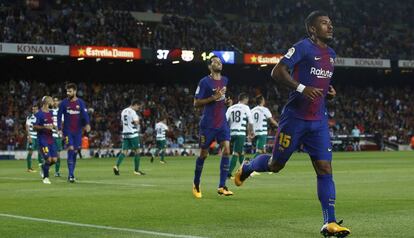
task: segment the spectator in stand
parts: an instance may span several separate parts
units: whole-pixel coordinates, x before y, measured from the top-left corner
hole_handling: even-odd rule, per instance
[[[365,1],[350,0],[346,1],[301,0],[294,3],[288,0],[224,1],[219,0],[181,1],[166,0],[160,1],[146,0],[142,1],[130,0],[117,1],[113,0],[79,1],[71,0],[69,1],[45,1],[43,9],[31,9],[20,2],[6,1],[0,5],[0,17],[5,20],[0,22],[0,42],[17,42],[47,44],[92,45],[125,46],[156,49],[169,48],[231,50],[238,50],[246,52],[283,53],[288,47],[289,42],[302,36],[299,30],[293,27],[304,21],[301,13],[323,8],[332,13],[332,17],[337,25],[336,36],[333,42],[338,55],[342,57],[377,58],[396,58],[406,59],[414,55],[414,13],[413,5],[403,0],[396,0],[390,5],[387,0]],[[145,22],[135,18],[130,11],[147,12],[164,14],[161,22]],[[392,23],[377,24],[378,11],[384,19],[393,19]]]
[[[168,115],[168,121],[171,121],[172,132],[167,135],[170,140],[170,144],[181,146],[181,135],[186,143],[198,143],[198,130],[199,112],[194,110],[192,106],[192,97],[195,89],[190,85],[168,85],[166,93],[161,93],[159,89],[164,85],[126,83],[122,84],[112,83],[92,83],[86,82],[80,84],[84,99],[88,105],[91,118],[91,127],[96,129],[89,134],[90,148],[99,148],[105,137],[104,133],[108,129],[114,147],[120,147],[121,141],[120,135],[121,125],[118,120],[122,106],[128,104],[130,95],[142,95],[141,99],[150,113],[143,120],[141,126],[141,134],[145,134],[147,127],[152,128],[160,115]],[[365,129],[364,134],[374,135],[376,131],[388,137],[394,135],[397,143],[409,145],[414,127],[414,101],[410,99],[414,93],[414,87],[410,86],[401,87],[364,88],[363,90],[356,87],[337,85],[337,89],[342,92],[333,101],[328,104],[331,131],[333,135],[350,135],[355,124]],[[0,110],[6,114],[0,116],[0,136],[5,139],[0,140],[0,150],[6,150],[10,138],[14,138],[18,144],[16,149],[25,149],[21,146],[26,144],[24,133],[25,118],[29,114],[26,105],[40,99],[42,95],[52,92],[64,92],[61,83],[51,83],[47,85],[41,82],[14,79],[13,74],[6,72],[5,79],[0,85],[0,91],[5,92],[0,95]],[[273,115],[278,119],[280,109],[272,106],[284,104],[283,98],[288,98],[283,92],[279,93],[272,88],[264,85],[261,93],[266,96],[266,100]],[[247,92],[251,95],[255,95],[256,88],[241,84],[232,86],[232,93],[236,95],[241,92]],[[153,131],[148,136],[148,143],[153,143]],[[189,88],[189,93],[184,92],[182,88]],[[18,94],[12,92],[25,92]],[[269,133],[274,136],[274,131]],[[143,111],[138,113],[142,115]]]

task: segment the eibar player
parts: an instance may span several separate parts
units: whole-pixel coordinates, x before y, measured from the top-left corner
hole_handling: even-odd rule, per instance
[[[53,117],[52,112],[50,109],[53,103],[53,99],[49,96],[44,96],[41,101],[42,105],[41,109],[35,114],[36,120],[33,127],[37,131],[39,146],[39,150],[43,157],[44,161],[42,165],[43,175],[43,184],[51,184],[49,177],[49,167],[54,164],[57,160],[57,152],[55,143],[52,135],[52,131],[55,127],[53,121]]]
[[[54,126],[53,133],[54,143],[56,144],[57,154],[57,160],[55,164],[55,172],[54,176],[56,177],[60,177],[60,161],[61,163],[60,156],[60,150],[61,152],[63,148],[62,141],[62,137],[58,132],[57,130],[58,126],[57,124],[58,122],[57,118],[58,114],[58,109],[60,102],[59,98],[56,96],[54,96],[53,99],[53,105],[51,110],[53,114],[53,121],[55,128]]]
[[[76,94],[77,90],[76,84],[72,83],[68,83],[66,86],[67,98],[63,99],[59,106],[57,118],[57,122],[59,133],[62,134],[62,115],[63,117],[63,136],[66,147],[68,151],[67,161],[69,174],[68,177],[68,181],[73,184],[76,180],[74,175],[74,171],[76,166],[76,150],[80,149],[81,147],[82,129],[84,128],[86,132],[90,131],[89,117],[85,103],[82,99],[78,98]]]
[[[167,118],[166,117],[162,117],[160,121],[156,123],[155,127],[156,137],[156,146],[157,148],[155,154],[157,157],[161,152],[160,163],[165,164],[165,159],[166,139],[166,133],[168,130],[167,122]],[[151,162],[153,162],[154,156],[151,157]]]
[[[33,151],[38,151],[38,143],[37,134],[36,130],[34,130],[33,126],[36,121],[36,119],[35,115],[38,111],[38,106],[36,105],[32,105],[31,110],[31,114],[26,118],[26,122],[27,142],[26,148],[28,151],[27,158],[26,156],[27,164],[27,172],[36,172],[32,167],[32,157]],[[39,168],[41,169],[42,162],[42,158],[39,152],[38,153],[37,159],[39,164]]]
[[[253,128],[255,136],[256,151],[255,158],[258,154],[262,154],[266,152],[266,146],[268,131],[268,122],[274,127],[278,126],[277,122],[272,118],[272,114],[269,109],[265,105],[265,98],[261,95],[256,97],[256,105],[251,111],[253,119]]]
[[[132,150],[134,153],[134,175],[145,175],[145,173],[139,170],[140,164],[139,148],[140,144],[139,135],[139,118],[136,112],[140,109],[141,105],[140,101],[133,99],[131,102],[130,106],[124,109],[121,114],[121,121],[123,126],[122,135],[122,149],[118,157],[117,164],[113,167],[113,171],[115,175],[120,175],[119,167],[126,156],[128,150]]]
[[[228,78],[221,75],[222,67],[222,61],[216,56],[212,56],[208,62],[208,67],[210,71],[210,74],[201,79],[195,93],[194,106],[203,108],[202,117],[201,115],[199,134],[200,153],[196,160],[195,172],[192,191],[195,198],[202,198],[202,193],[200,187],[200,179],[205,159],[207,158],[210,144],[215,140],[218,142],[223,150],[220,165],[220,178],[217,192],[219,195],[230,196],[234,194],[227,188],[226,183],[227,175],[229,170],[229,166],[230,144],[229,146],[230,134],[229,127],[225,116],[226,108],[226,104],[231,104],[231,100],[225,97],[228,82]]]
[[[248,105],[249,101],[249,96],[245,93],[240,93],[238,97],[238,103],[229,107],[226,113],[226,119],[229,123],[231,140],[230,145],[232,149],[232,156],[230,164],[229,172],[227,177],[230,178],[238,160],[241,165],[244,158],[244,144],[246,140],[246,134],[253,138],[253,121],[250,109]]]
[[[310,156],[315,171],[317,175],[317,192],[321,204],[324,224],[321,229],[321,234],[325,236],[345,237],[350,234],[350,230],[336,221],[335,212],[335,205],[336,193],[332,173],[332,149],[329,134],[327,112],[325,104],[325,97],[329,99],[336,95],[336,91],[330,84],[334,68],[335,51],[327,45],[333,38],[333,28],[331,20],[324,11],[314,11],[305,19],[305,24],[309,37],[298,42],[284,55],[279,64],[274,67],[271,76],[277,82],[285,85],[293,90],[290,94],[289,99],[282,112],[272,155],[260,155],[248,163],[243,163],[235,175],[235,184],[240,187],[253,171],[264,171],[279,172],[285,165],[294,151],[302,144]],[[293,69],[290,76],[289,69]]]

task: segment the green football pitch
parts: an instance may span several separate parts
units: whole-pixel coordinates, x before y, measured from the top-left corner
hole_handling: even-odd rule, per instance
[[[219,175],[219,158],[212,156],[205,163],[202,178],[203,199],[194,199],[191,192],[194,164],[194,158],[184,157],[167,158],[168,163],[164,165],[157,161],[150,163],[148,158],[141,158],[141,169],[148,175],[138,177],[132,173],[133,164],[131,158],[126,158],[121,166],[121,176],[114,176],[111,169],[116,159],[90,159],[78,160],[76,174],[79,182],[72,184],[66,182],[66,161],[63,162],[61,178],[51,178],[52,185],[46,185],[41,182],[39,173],[25,173],[25,161],[0,161],[0,237],[135,237],[299,237],[320,237],[319,230],[322,224],[321,210],[316,191],[316,177],[310,162],[305,154],[295,154],[281,173],[277,174],[263,173],[250,179],[241,187],[235,187],[232,180],[228,180],[228,186],[236,194],[231,197],[220,197],[216,192]],[[352,232],[351,237],[414,237],[414,152],[365,152],[363,153],[335,153],[333,164],[337,192],[336,211],[338,220],[344,219],[344,225],[350,228]]]

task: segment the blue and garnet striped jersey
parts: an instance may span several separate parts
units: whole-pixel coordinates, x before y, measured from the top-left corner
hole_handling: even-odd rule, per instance
[[[224,94],[222,97],[213,102],[209,103],[204,106],[200,122],[200,128],[213,128],[218,129],[228,125],[225,114],[227,109],[225,102],[226,98]],[[203,99],[208,98],[214,95],[216,91],[220,90],[227,87],[228,82],[228,78],[224,76],[221,76],[220,80],[215,80],[209,75],[201,79],[196,90],[195,95],[195,99]]]
[[[287,103],[284,108],[283,112],[288,112],[295,117],[305,120],[322,120],[326,113],[325,97],[329,89],[334,69],[334,63],[336,55],[333,49],[329,47],[323,48],[314,43],[311,39],[305,38],[297,43],[291,48],[288,51],[281,60],[282,63],[286,65],[292,70],[291,73],[293,79],[306,86],[310,86],[323,89],[323,93],[324,97],[319,97],[312,101],[307,98],[302,94],[296,91],[291,92]]]

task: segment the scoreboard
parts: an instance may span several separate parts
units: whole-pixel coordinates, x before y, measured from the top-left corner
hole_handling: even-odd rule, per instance
[[[181,49],[158,49],[153,53],[155,60],[164,60],[175,61],[177,60],[187,62],[200,62],[209,60],[212,56],[216,56],[220,58],[224,64],[233,64],[237,63],[236,60],[236,53],[233,51],[215,51],[217,50],[209,51],[200,51]]]

